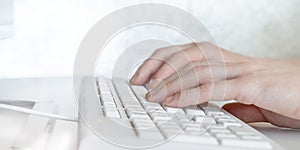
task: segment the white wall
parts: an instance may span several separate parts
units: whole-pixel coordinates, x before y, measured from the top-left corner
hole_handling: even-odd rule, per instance
[[[300,34],[300,8],[300,1],[296,0],[210,0],[187,0],[183,1],[163,0],[146,0],[142,1],[134,0],[129,1],[123,0],[87,0],[83,1],[75,0],[51,0],[46,1],[32,0],[15,0],[14,14],[15,18],[15,37],[4,40],[0,40],[0,78],[25,77],[60,76],[68,76],[72,75],[73,64],[77,49],[82,39],[88,30],[99,20],[105,15],[119,8],[126,6],[143,2],[154,2],[165,3],[185,9],[199,18],[204,23],[220,45],[226,48],[241,53],[261,57],[300,57],[300,44],[299,40]],[[121,47],[127,42],[122,42],[118,43],[117,47]],[[179,19],[184,21],[183,17]]]

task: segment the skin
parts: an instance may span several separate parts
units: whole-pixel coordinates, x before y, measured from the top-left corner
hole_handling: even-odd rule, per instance
[[[141,66],[131,80],[131,84],[142,85],[148,82],[150,91],[146,94],[146,99],[151,102],[163,103],[164,105],[172,107],[185,107],[191,105],[200,104],[212,100],[230,100],[235,99],[237,103],[226,104],[223,108],[237,117],[246,122],[269,122],[274,125],[282,127],[296,128],[300,128],[300,61],[296,59],[271,59],[253,58],[228,51],[217,46],[207,42],[201,43],[193,43],[184,45],[172,46],[159,49],[147,60]]]

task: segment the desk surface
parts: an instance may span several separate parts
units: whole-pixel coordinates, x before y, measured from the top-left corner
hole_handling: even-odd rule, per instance
[[[77,107],[73,95],[72,78],[31,78],[29,79],[0,79],[0,99],[31,99],[39,101],[47,101],[52,100],[60,105],[60,110],[59,114],[64,115],[77,117]],[[263,123],[250,124],[253,126],[264,134],[278,143],[287,149],[298,149],[298,142],[300,138],[300,131],[298,131],[287,129],[283,129],[275,127],[269,124]],[[5,120],[7,128],[10,127],[13,132],[4,132],[8,129],[0,129],[0,149],[6,148],[9,141],[6,142],[2,140],[8,137],[13,138],[16,134],[20,127],[16,126],[9,126],[8,123],[22,124],[24,121],[24,114],[20,119],[16,119],[10,118],[9,120]],[[8,115],[14,115],[14,112],[10,112]],[[0,116],[6,115],[2,112]]]

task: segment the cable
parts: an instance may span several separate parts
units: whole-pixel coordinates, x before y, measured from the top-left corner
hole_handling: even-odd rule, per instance
[[[25,113],[39,116],[44,117],[46,117],[56,119],[63,120],[67,121],[78,122],[78,119],[73,117],[68,117],[62,116],[55,114],[54,114],[43,112],[38,111],[27,108],[17,106],[6,104],[1,104],[0,102],[0,108],[8,110],[12,110],[13,111]]]

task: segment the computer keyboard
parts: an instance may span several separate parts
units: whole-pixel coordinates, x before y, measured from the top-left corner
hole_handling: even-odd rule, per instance
[[[130,85],[127,81],[120,79],[116,79],[112,80],[104,78],[98,78],[97,81],[99,100],[102,107],[101,109],[103,117],[117,119],[129,120],[132,129],[137,137],[143,139],[149,139],[154,138],[163,141],[167,140],[191,144],[198,144],[239,148],[260,149],[272,149],[272,144],[261,134],[222,109],[218,106],[212,103],[206,103],[195,106],[192,106],[184,108],[177,108],[167,107],[161,104],[148,102],[144,97],[148,90],[143,86]]]

